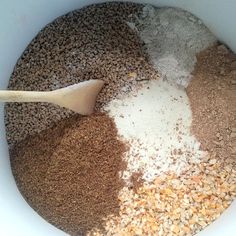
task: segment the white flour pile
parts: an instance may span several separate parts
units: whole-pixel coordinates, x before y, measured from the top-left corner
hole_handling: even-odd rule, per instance
[[[141,16],[131,16],[133,21],[128,23],[130,27],[136,30],[140,37],[146,44],[147,51],[155,68],[161,75],[161,79],[146,82],[141,89],[126,96],[128,97],[119,98],[110,102],[105,109],[114,119],[121,137],[130,144],[130,150],[126,153],[127,169],[121,176],[129,183],[133,173],[143,173],[142,177],[146,182],[150,182],[159,176],[168,172],[173,172],[179,175],[184,171],[193,163],[200,162],[203,154],[199,147],[200,145],[190,132],[191,120],[191,110],[185,90],[182,86],[186,87],[190,79],[196,60],[196,54],[206,48],[215,43],[216,39],[207,28],[203,25],[201,21],[189,13],[175,8],[164,8],[160,9],[149,6],[144,6]]]
[[[201,51],[212,45],[217,41],[216,37],[212,34],[200,20],[188,12],[174,8],[155,8],[147,4],[143,9],[141,16],[132,16],[132,22],[128,22],[128,25],[137,32],[146,45],[147,51],[154,66],[161,75],[163,77],[185,87],[187,86],[196,62],[196,54]]]
[[[190,134],[191,116],[191,112],[187,96],[184,90],[180,89],[166,81],[160,79],[146,82],[140,90],[122,99],[117,99],[110,102],[106,108],[110,116],[114,118],[119,133],[130,145],[130,150],[126,153],[127,169],[123,174],[123,177],[128,183],[132,174],[136,172],[142,172],[144,181],[151,182],[155,177],[167,172],[172,171],[179,174],[187,167],[189,163],[194,163],[199,162],[203,153],[199,149],[199,144],[194,137]]]

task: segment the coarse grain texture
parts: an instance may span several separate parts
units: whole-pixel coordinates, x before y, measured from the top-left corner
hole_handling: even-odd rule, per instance
[[[215,45],[199,54],[195,70],[193,74],[193,79],[190,83],[187,89],[193,115],[192,128],[192,132],[198,139],[201,144],[202,149],[208,152],[207,156],[203,157],[200,163],[190,163],[185,170],[179,176],[174,172],[165,173],[158,177],[151,183],[144,182],[135,188],[124,187],[119,195],[120,205],[120,211],[119,216],[107,218],[105,227],[107,232],[106,235],[134,235],[191,236],[196,234],[217,219],[236,197],[236,169],[235,165],[236,161],[235,151],[236,143],[236,125],[235,121],[236,111],[236,86],[236,56],[232,53],[223,45]],[[89,235],[101,235],[100,230],[92,230]],[[176,149],[173,153],[179,153]]]
[[[139,235],[137,236],[148,235],[153,236],[157,235],[164,236],[192,236],[203,229],[217,218],[231,203],[236,196],[236,171],[230,164],[222,170],[220,162],[210,163],[208,157],[202,163],[193,165],[183,174],[179,176],[171,172],[156,178],[152,183],[145,183],[135,191],[126,187],[123,188],[119,195],[120,207],[120,212],[119,216],[108,218],[105,225],[106,231],[106,235],[110,236],[115,235],[126,236]],[[104,235],[98,230],[92,230],[88,235]]]
[[[96,107],[99,109],[110,100],[123,92],[128,92],[137,83],[136,78],[145,78],[151,79],[156,72],[152,67],[149,62],[141,41],[135,32],[128,26],[126,22],[130,14],[137,14],[141,10],[143,5],[131,3],[102,3],[104,4],[92,5],[70,13],[58,18],[43,29],[39,33],[31,42],[18,61],[9,82],[8,89],[19,90],[38,90],[40,91],[58,89],[82,81],[92,79],[102,79],[106,83],[104,89],[99,95]],[[46,129],[51,127],[60,120],[73,114],[72,112],[58,107],[52,104],[40,103],[8,103],[5,108],[5,118],[8,142],[11,147],[19,141],[25,139],[28,135],[32,135]],[[135,72],[136,76],[128,76]]]
[[[236,163],[236,81],[236,55],[231,52],[223,45],[217,45],[200,53],[197,58],[198,60],[193,75],[193,79],[190,83],[187,89],[187,93],[189,97],[193,116],[192,127],[192,132],[200,142],[203,150],[208,151],[213,158],[221,159],[222,163],[227,162],[231,162]]]
[[[186,168],[177,175],[171,168],[147,182],[138,168],[131,176],[132,185],[124,186],[121,177],[127,167],[124,162],[127,147],[117,138],[118,133],[114,121],[105,114],[97,114],[87,117],[76,116],[71,112],[52,105],[40,103],[34,104],[7,104],[6,109],[6,122],[8,143],[13,147],[10,151],[12,168],[19,188],[29,204],[51,223],[72,235],[140,235],[187,236],[195,234],[212,222],[228,207],[236,195],[235,144],[236,139],[235,112],[236,58],[225,46],[219,45],[200,53],[193,77],[187,90],[193,114],[192,131],[204,149],[210,155],[196,162],[190,162],[197,156],[193,153],[188,153],[175,147],[171,152],[171,167],[175,166],[180,155],[187,154]],[[9,84],[9,89],[42,90],[50,90],[60,88],[81,81],[91,79],[103,79],[106,84],[98,99],[96,108],[101,110],[112,100],[129,92],[134,88],[139,87],[140,81],[158,78],[157,73],[149,63],[142,43],[136,34],[126,24],[130,14],[137,15],[144,6],[131,3],[107,3],[98,5],[93,5],[71,13],[59,18],[42,30],[31,43],[17,63]],[[178,133],[183,133],[183,126],[177,122],[175,128]],[[119,117],[124,120],[126,113],[120,113]],[[150,107],[149,103],[138,112]],[[177,102],[174,96],[172,103]],[[148,85],[147,90],[153,89]],[[182,100],[182,94],[178,99]],[[148,164],[152,164],[149,159]]]
[[[31,206],[41,215],[47,220],[59,228],[73,235],[84,234],[95,227],[103,231],[103,218],[113,215],[119,215],[119,207],[118,194],[124,185],[118,173],[125,168],[122,156],[126,149],[126,145],[117,139],[117,130],[112,119],[103,114],[96,114],[91,116],[82,118],[77,116],[62,121],[54,127],[34,136],[30,137],[18,144],[11,153],[11,163],[14,175],[18,186],[21,192]]]

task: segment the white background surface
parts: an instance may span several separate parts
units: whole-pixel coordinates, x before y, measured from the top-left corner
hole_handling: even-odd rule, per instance
[[[8,80],[16,61],[31,40],[45,24],[50,22],[57,17],[70,11],[88,4],[103,1],[89,0],[39,0],[41,1],[29,0],[20,1],[18,0],[0,0],[0,88],[4,89],[7,85]],[[5,236],[54,236],[66,235],[61,231],[50,225],[35,213],[22,198],[17,189],[10,170],[7,147],[5,137],[5,132],[3,114],[3,106],[1,103],[0,108],[0,204],[0,235]],[[176,6],[188,10],[202,19],[207,26],[224,42],[236,52],[236,16],[235,12],[236,8],[236,0],[174,0],[150,0],[148,1],[134,1],[137,2],[143,2],[150,3],[161,6]],[[236,200],[230,208],[214,223],[199,234],[202,236],[236,236]]]

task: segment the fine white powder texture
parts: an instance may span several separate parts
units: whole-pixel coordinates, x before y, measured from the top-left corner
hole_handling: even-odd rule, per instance
[[[122,176],[128,184],[133,173],[138,172],[143,173],[143,179],[148,182],[152,181],[157,176],[170,171],[180,175],[183,170],[187,168],[190,163],[198,163],[204,153],[199,148],[199,144],[195,138],[190,134],[191,116],[191,111],[186,92],[175,85],[161,79],[157,80],[152,80],[144,83],[142,88],[126,97],[122,99],[117,99],[110,102],[105,108],[109,115],[114,118],[120,137],[130,144],[130,150],[126,153],[127,169]]]
[[[185,87],[187,86],[191,77],[191,72],[193,71],[196,60],[196,54],[214,44],[217,40],[216,38],[202,22],[193,15],[185,11],[175,8],[155,8],[147,4],[143,9],[141,16],[131,16],[131,21],[127,23],[132,29],[136,30],[139,36],[144,42],[151,60],[155,68],[161,74],[162,78],[166,78],[168,80],[176,83]]]
[[[184,88],[187,86],[196,62],[196,54],[208,47],[214,44],[217,40],[213,34],[208,30],[200,20],[188,12],[174,8],[155,8],[147,4],[143,9],[142,15],[136,16],[132,16],[128,25],[137,32],[139,36],[144,42],[148,53],[155,69],[160,73],[161,79],[148,81],[138,91],[134,91],[126,97],[116,99],[110,102],[105,109],[115,121],[120,135],[122,139],[130,144],[130,148],[125,157],[127,162],[127,167],[122,176],[129,184],[133,173],[143,173],[142,179],[149,183],[158,176],[168,172],[173,172],[179,175],[193,163],[198,163],[205,154],[200,149],[200,144],[190,132],[191,120],[191,111],[187,95]]]

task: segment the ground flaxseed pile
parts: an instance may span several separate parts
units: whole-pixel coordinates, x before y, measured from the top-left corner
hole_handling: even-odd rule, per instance
[[[89,117],[73,117],[63,121],[55,127],[42,132],[36,136],[30,137],[18,144],[11,153],[13,173],[16,179],[19,189],[31,206],[41,215],[51,223],[61,229],[74,235],[83,234],[95,227],[103,230],[103,218],[109,215],[119,215],[119,206],[118,195],[123,186],[123,183],[119,176],[119,171],[123,170],[125,166],[122,156],[126,148],[124,144],[117,139],[117,130],[112,119],[103,114],[97,114]]]
[[[211,156],[220,160],[224,163],[228,161],[236,163],[236,55],[231,52],[223,45],[217,45],[204,51],[198,55],[198,61],[195,69],[193,73],[194,77],[187,89],[187,93],[189,97],[193,116],[192,127],[192,131],[201,143],[202,149],[208,151],[211,155]]]
[[[7,136],[10,149],[12,167],[19,189],[33,208],[47,220],[61,229],[74,235],[128,235],[192,236],[213,222],[231,203],[236,196],[235,143],[236,139],[235,120],[235,95],[236,57],[223,45],[212,47],[199,54],[197,64],[187,91],[177,85],[183,71],[177,66],[181,61],[188,64],[189,55],[195,62],[195,54],[215,42],[216,38],[211,35],[203,46],[203,37],[198,38],[200,30],[206,37],[209,32],[206,28],[188,13],[175,9],[156,9],[131,3],[105,3],[84,8],[61,17],[43,29],[28,47],[16,65],[9,84],[9,89],[38,90],[50,90],[60,88],[81,81],[91,79],[102,79],[107,83],[99,96],[96,108],[110,114],[96,114],[88,117],[74,116],[72,112],[57,107],[53,105],[40,103],[34,104],[7,104],[6,109]],[[146,18],[147,9],[150,14],[144,25],[149,31],[138,31],[142,35],[137,35],[129,20],[141,13],[141,17]],[[149,53],[155,66],[159,70],[155,62],[168,72],[175,68],[173,82],[158,74],[149,63],[145,50]],[[149,141],[153,139],[157,141],[136,150],[134,136],[141,133],[141,139]],[[132,133],[128,150],[123,142],[126,131]],[[171,48],[172,43],[177,52],[166,55],[166,50]],[[126,171],[130,171],[130,182],[123,182]],[[126,95],[138,103],[123,102]],[[189,97],[193,115],[192,134],[190,128],[192,118],[188,98]],[[196,136],[198,140],[192,139],[185,140],[188,134]],[[178,42],[185,48],[179,52]],[[159,56],[160,48],[164,46],[163,54]],[[150,42],[155,53],[150,53]],[[145,41],[146,48],[140,40],[139,37]],[[188,31],[185,21],[191,26]],[[112,121],[112,110],[116,119]],[[152,40],[146,38],[150,33]],[[150,124],[149,117],[155,121]],[[198,49],[192,51],[192,45]],[[129,161],[126,156],[131,153]],[[158,41],[156,35],[163,41]],[[189,43],[183,43],[186,38]],[[160,27],[156,33],[156,26]],[[162,143],[155,138],[159,137]],[[152,79],[156,81],[144,81]]]
[[[136,14],[142,9],[142,5],[131,3],[103,3],[105,4],[92,5],[70,13],[57,19],[44,28],[29,45],[17,63],[10,80],[8,88],[15,90],[51,90],[67,86],[82,81],[90,79],[101,79],[105,81],[106,85],[98,97],[97,109],[119,94],[131,90],[131,86],[136,84],[135,78],[145,78],[151,79],[156,72],[149,63],[143,48],[143,44],[135,32],[126,23],[130,14]],[[32,135],[50,127],[55,123],[62,119],[71,115],[72,113],[65,109],[61,109],[54,105],[43,103],[14,103],[6,105],[6,119],[7,139],[9,144],[12,145],[18,141],[22,140],[30,134]],[[138,76],[129,76],[131,72],[135,72]]]
[[[218,218],[230,205],[236,196],[236,169],[235,165],[236,161],[235,151],[236,143],[236,122],[235,118],[236,114],[236,96],[236,56],[232,53],[223,45],[216,45],[206,50],[199,54],[192,80],[187,88],[187,93],[189,97],[193,115],[192,128],[192,133],[197,137],[201,144],[203,150],[207,151],[209,154],[202,158],[200,163],[189,163],[186,170],[179,175],[174,172],[163,174],[150,183],[145,182],[133,189],[125,187],[119,192],[120,209],[119,216],[112,217],[108,217],[105,224],[107,235],[122,235],[120,236],[132,235],[190,236],[194,235]],[[88,235],[103,235],[99,230],[93,229]]]

